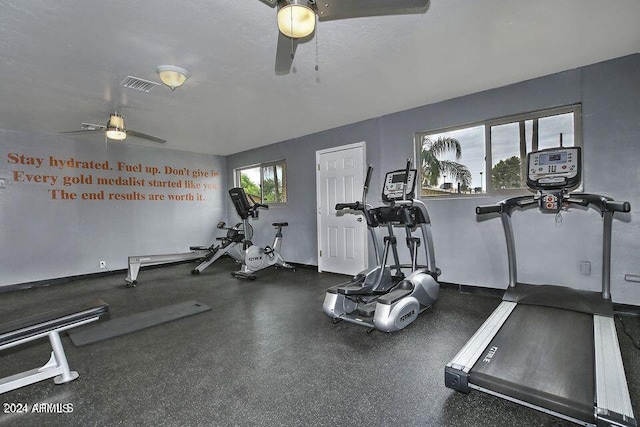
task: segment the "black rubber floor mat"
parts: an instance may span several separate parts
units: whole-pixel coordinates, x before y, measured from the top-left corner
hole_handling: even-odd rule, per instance
[[[187,301],[178,304],[167,306],[152,310],[116,319],[103,322],[85,329],[69,332],[68,334],[75,346],[83,346],[162,324],[175,320],[211,310],[211,307],[195,301]]]

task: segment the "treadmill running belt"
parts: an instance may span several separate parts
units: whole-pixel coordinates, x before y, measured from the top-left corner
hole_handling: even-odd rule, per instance
[[[541,306],[518,304],[498,333],[487,347],[483,355],[476,363],[470,372],[470,382],[480,387],[583,421],[594,423],[594,392],[595,388],[594,371],[594,358],[593,317],[588,314]]]

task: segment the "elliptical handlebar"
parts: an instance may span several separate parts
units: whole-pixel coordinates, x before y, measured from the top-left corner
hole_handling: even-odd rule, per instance
[[[372,176],[373,170],[374,169],[373,165],[369,164],[363,188],[362,201],[358,201],[351,203],[337,203],[335,206],[336,211],[349,209],[351,210],[364,212],[363,213],[369,227],[377,227],[378,224],[373,218],[369,211],[371,207],[366,201],[369,187]]]
[[[366,212],[368,208],[366,201],[369,186],[372,175],[373,169],[373,165],[369,164],[365,180],[363,187],[362,202],[358,201],[351,203],[338,203],[334,206],[336,210],[343,210],[347,209],[359,211]]]
[[[342,210],[347,209],[364,211],[365,207],[365,205],[359,202],[355,202],[353,203],[338,203],[335,205],[335,209],[338,210]]]
[[[404,177],[403,184],[403,195],[402,199],[407,201],[407,191],[409,176],[411,169],[412,164],[412,160],[413,159],[409,158],[407,160]]]
[[[364,185],[363,192],[363,202],[366,198],[366,194],[368,191],[373,170],[374,169],[372,164],[369,164],[368,167]]]

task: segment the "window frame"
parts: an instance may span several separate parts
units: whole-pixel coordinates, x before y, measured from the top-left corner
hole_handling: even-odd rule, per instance
[[[259,169],[260,180],[259,184],[260,190],[260,200],[256,200],[257,203],[266,204],[270,206],[283,206],[287,204],[288,200],[288,193],[287,188],[288,186],[286,176],[287,174],[286,159],[279,159],[279,160],[257,163],[249,165],[238,167],[234,169],[234,185],[241,188],[241,173],[244,171],[257,168]],[[282,166],[282,179],[285,197],[285,201],[273,202],[264,202],[264,169],[272,166]]]
[[[538,119],[569,113],[573,113],[574,147],[583,147],[582,108],[581,102],[562,106],[554,107],[490,119],[426,131],[417,132],[414,137],[414,158],[418,175],[418,183],[422,182],[421,154],[422,144],[425,137],[438,134],[476,127],[484,126],[484,181],[483,186],[486,190],[480,193],[453,193],[449,196],[438,195],[428,196],[423,196],[420,188],[420,197],[432,199],[446,199],[463,197],[494,196],[498,195],[509,196],[529,193],[533,191],[525,187],[514,189],[508,189],[496,190],[492,189],[492,165],[493,161],[491,149],[491,131],[492,127],[529,120]],[[581,183],[579,189],[583,190],[585,184]]]

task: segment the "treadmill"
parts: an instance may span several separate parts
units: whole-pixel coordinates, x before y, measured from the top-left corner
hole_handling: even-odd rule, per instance
[[[501,303],[491,315],[445,368],[445,386],[464,393],[476,389],[584,426],[637,426],[633,413],[615,327],[610,290],[611,233],[613,213],[630,211],[629,202],[618,202],[601,195],[568,192],[581,183],[581,152],[579,146],[550,149],[529,153],[527,159],[527,184],[536,194],[507,199],[494,205],[476,207],[476,215],[499,213],[505,233],[509,267],[509,285]],[[542,212],[557,213],[572,206],[581,206],[598,210],[603,219],[602,291],[598,292],[579,290],[563,286],[523,284],[517,281],[516,251],[511,221],[512,211],[537,205]]]

